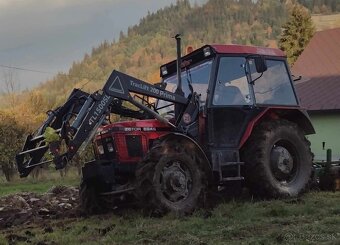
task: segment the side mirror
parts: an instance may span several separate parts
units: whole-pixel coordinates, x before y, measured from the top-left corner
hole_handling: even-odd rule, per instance
[[[267,70],[267,66],[265,58],[262,56],[256,56],[255,58],[254,56],[255,65],[257,73],[262,73],[266,71]]]

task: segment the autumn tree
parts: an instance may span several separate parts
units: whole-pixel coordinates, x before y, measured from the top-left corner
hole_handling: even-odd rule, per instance
[[[3,93],[6,97],[6,101],[10,108],[13,109],[16,104],[17,93],[18,93],[20,89],[20,85],[18,80],[17,75],[12,69],[8,69],[3,71],[2,75],[3,89]]]
[[[294,5],[293,10],[292,8],[291,14],[287,22],[282,26],[283,30],[279,40],[279,47],[286,52],[289,64],[293,64],[297,60],[298,56],[302,53],[304,49],[307,45],[315,32],[315,28],[312,21],[310,13],[307,9],[300,5]]]
[[[0,167],[7,181],[11,181],[13,176],[15,172],[15,156],[18,150],[22,147],[23,141],[23,136],[25,133],[23,129],[17,124],[13,118],[9,116],[4,113],[0,113]]]

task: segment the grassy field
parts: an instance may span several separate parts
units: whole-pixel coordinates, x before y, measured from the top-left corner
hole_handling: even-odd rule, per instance
[[[0,231],[0,244],[83,244],[184,244],[280,244],[340,244],[340,192],[311,192],[298,199],[276,200],[254,200],[248,196],[237,197],[228,201],[221,201],[213,210],[198,210],[191,216],[179,218],[171,215],[160,218],[145,216],[140,210],[128,209],[117,209],[114,213],[89,217],[81,217],[69,219],[45,220],[38,224],[32,224],[13,227]],[[44,192],[55,185],[69,185],[78,186],[80,177],[72,170],[67,177],[61,178],[57,172],[45,174],[38,180],[28,179],[19,179],[11,183],[0,183],[0,196],[23,191]]]
[[[80,178],[77,174],[75,169],[71,169],[68,173],[66,177],[61,177],[59,172],[52,170],[47,172],[43,172],[41,176],[37,179],[33,179],[31,175],[25,178],[17,178],[11,182],[7,182],[3,179],[0,179],[0,197],[9,194],[20,192],[33,192],[42,193],[48,191],[52,186],[61,185],[66,185],[77,186],[80,182]]]
[[[313,14],[312,19],[316,27],[317,31],[336,28],[340,27],[340,14],[333,14],[331,15],[314,15]]]
[[[340,244],[340,192],[333,193],[327,192],[312,192],[307,194],[300,199],[264,201],[255,201],[250,198],[242,199],[235,199],[220,204],[212,210],[199,210],[191,216],[178,218],[171,215],[161,218],[145,217],[139,210],[120,210],[115,213],[92,217],[47,221],[40,224],[22,226],[0,231],[0,244],[129,244],[251,244]]]

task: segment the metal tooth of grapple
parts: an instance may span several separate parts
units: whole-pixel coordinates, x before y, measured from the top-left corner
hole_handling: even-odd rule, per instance
[[[22,151],[16,155],[16,161],[18,169],[19,172],[21,177],[26,177],[34,166],[40,165],[46,162],[47,161],[41,162],[41,160],[45,153],[48,149],[48,144],[47,146],[44,142],[44,138],[42,136],[38,136],[34,138],[33,139],[32,135],[28,135],[27,137]]]

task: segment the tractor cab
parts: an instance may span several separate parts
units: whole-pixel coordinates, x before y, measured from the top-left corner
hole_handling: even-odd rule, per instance
[[[192,92],[191,89],[199,95],[200,99],[201,105],[216,106],[266,106],[270,105],[285,106],[298,106],[298,103],[285,57],[284,53],[278,49],[260,48],[237,45],[215,45],[211,46],[205,46],[187,55],[182,58],[182,65],[181,76],[183,83],[183,90],[186,97]],[[168,91],[175,92],[177,87],[178,79],[176,73],[175,61],[165,64],[159,70]]]
[[[290,120],[294,119],[305,129],[305,133],[313,133],[313,129],[304,111],[300,109],[285,55],[280,49],[264,48],[236,45],[207,45],[181,58],[181,73],[182,85],[185,96],[189,96],[195,92],[199,97],[199,105],[200,111],[198,119],[199,123],[198,132],[201,144],[211,163],[213,170],[220,182],[231,180],[242,180],[241,173],[241,166],[243,162],[241,155],[245,144],[250,136],[254,127],[262,121],[281,118]],[[160,67],[160,73],[168,91],[175,92],[178,81],[176,73],[176,60]],[[172,104],[159,102],[163,111],[173,112]]]

